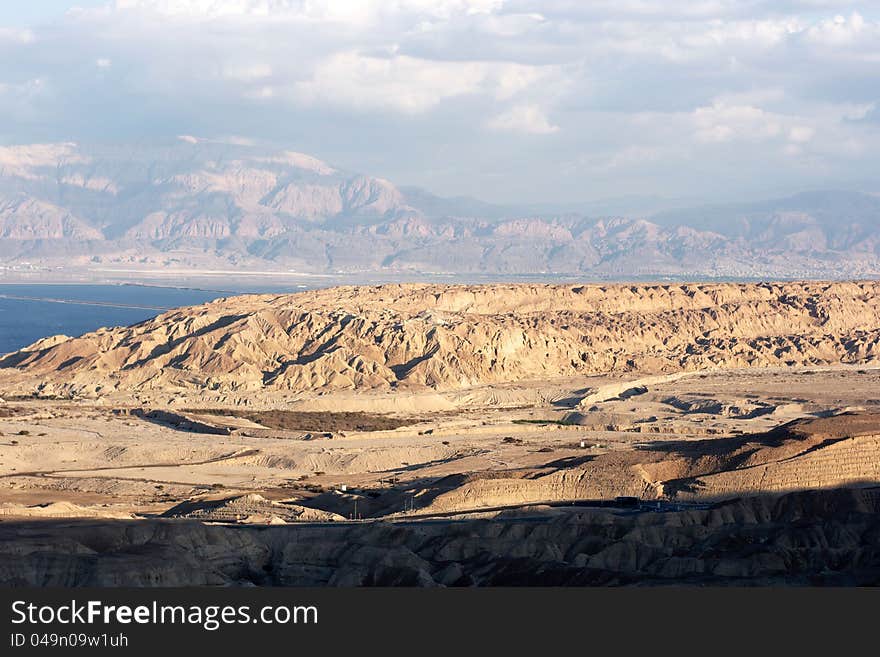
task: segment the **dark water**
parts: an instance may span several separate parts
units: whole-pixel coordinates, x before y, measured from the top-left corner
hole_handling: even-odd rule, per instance
[[[77,336],[104,326],[125,326],[140,322],[172,308],[203,303],[231,293],[207,290],[126,285],[0,285],[0,354],[16,350],[44,337],[61,333],[72,336]]]

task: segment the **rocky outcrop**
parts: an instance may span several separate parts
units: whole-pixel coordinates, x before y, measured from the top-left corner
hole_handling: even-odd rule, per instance
[[[257,493],[244,495],[207,500],[184,502],[170,509],[163,514],[164,517],[198,519],[204,521],[250,524],[284,524],[290,522],[314,521],[327,522],[344,520],[344,516],[295,504],[289,501],[281,502],[268,500]]]
[[[411,490],[422,514],[459,513],[477,509],[493,509],[532,504],[553,504],[581,500],[609,500],[622,495],[651,500],[721,500],[732,496],[876,484],[880,483],[880,414],[844,413],[824,418],[806,418],[787,423],[769,432],[698,440],[666,440],[642,444],[639,449],[594,454],[588,451],[551,462],[539,468],[499,469],[448,477]],[[400,502],[392,496],[385,506],[395,510],[400,509]]]
[[[875,538],[880,530],[880,488],[805,492],[740,499],[705,508],[620,513],[610,509],[574,509],[559,511],[536,508],[489,522],[482,520],[263,527],[259,528],[210,526],[190,521],[60,521],[0,522],[0,586],[171,586],[218,585],[352,586],[649,585],[880,585],[880,549]]]
[[[104,329],[77,338],[38,344],[0,359],[0,377],[6,390],[47,395],[101,395],[113,392],[182,389],[248,392],[413,388],[457,389],[481,384],[626,372],[656,376],[664,381],[683,372],[737,368],[876,362],[880,354],[880,282],[821,283],[658,285],[497,285],[473,286],[399,285],[326,289],[291,295],[259,295],[222,299],[205,305],[172,311],[132,327]],[[630,383],[595,393],[596,398],[629,394]]]

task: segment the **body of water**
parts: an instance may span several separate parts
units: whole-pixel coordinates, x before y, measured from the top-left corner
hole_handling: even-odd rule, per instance
[[[126,285],[0,285],[0,354],[14,351],[45,337],[58,334],[78,336],[104,326],[126,326],[146,320],[171,308],[199,304],[224,296],[230,296],[229,292],[195,289]]]

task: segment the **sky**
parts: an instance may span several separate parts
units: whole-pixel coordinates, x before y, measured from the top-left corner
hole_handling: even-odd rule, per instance
[[[400,185],[416,185],[445,196],[467,195],[502,203],[574,203],[605,198],[651,196],[723,201],[760,198],[810,189],[846,188],[880,192],[880,10],[880,3],[827,0],[115,0],[10,0],[0,4],[0,143],[142,141],[189,135],[284,147],[310,154],[347,169],[384,177]]]

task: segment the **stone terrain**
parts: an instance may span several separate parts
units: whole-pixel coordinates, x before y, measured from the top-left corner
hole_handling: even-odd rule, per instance
[[[406,522],[251,528],[206,525],[189,521],[59,521],[55,523],[15,522],[0,525],[0,583],[16,586],[167,586],[202,585],[362,586],[685,585],[791,585],[880,586],[880,488],[793,493],[777,498],[746,498],[704,508],[642,513],[618,509],[523,509],[521,513],[487,520],[475,519],[441,523]]]
[[[869,282],[645,285],[497,285],[475,286],[405,285],[335,288],[288,295],[254,295],[222,299],[200,306],[172,311],[131,327],[103,329],[78,338],[52,337],[0,359],[0,390],[15,395],[102,397],[117,391],[140,393],[142,397],[188,390],[226,401],[261,395],[278,396],[342,390],[463,389],[481,385],[616,373],[675,375],[699,370],[876,363],[880,355],[880,283]]]
[[[766,284],[390,286],[237,297],[171,312],[132,327],[103,329],[79,338],[52,337],[0,359],[0,521],[1,584],[76,585],[256,584],[260,585],[743,584],[878,584],[877,491],[880,484],[880,382],[877,284],[871,282]]]

